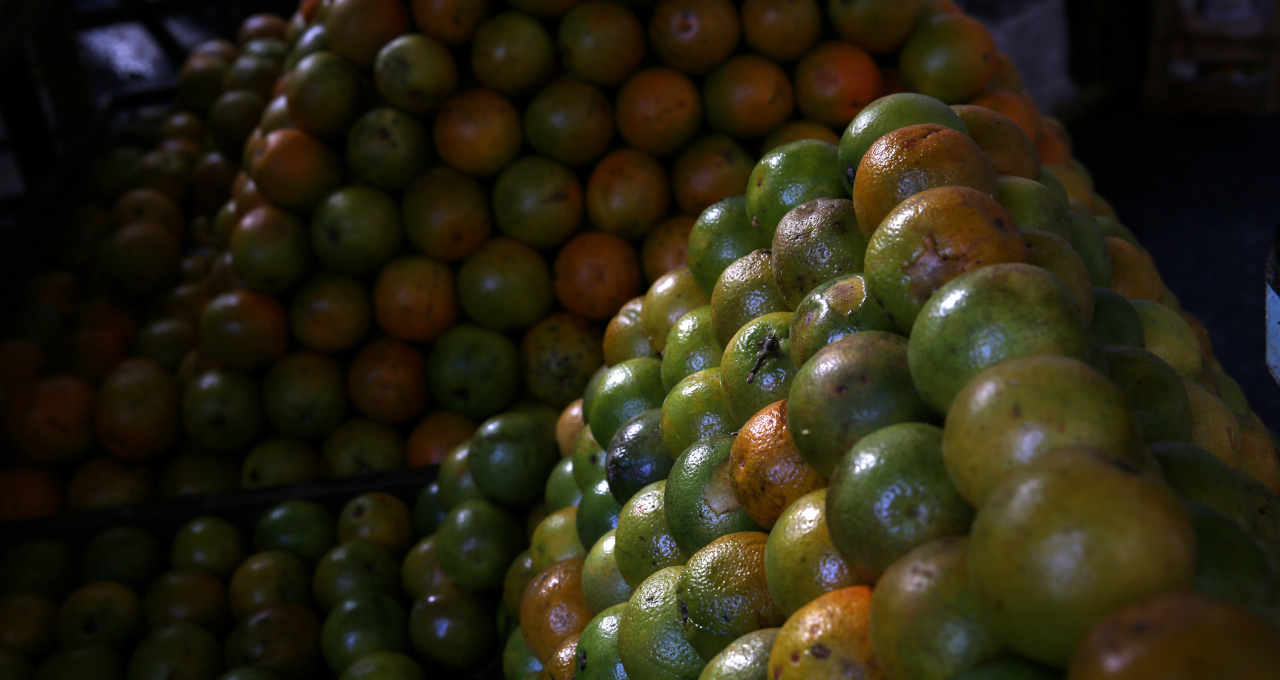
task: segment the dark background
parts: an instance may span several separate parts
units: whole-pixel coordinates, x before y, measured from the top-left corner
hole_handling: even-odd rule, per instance
[[[1097,190],[1150,250],[1169,288],[1209,329],[1219,361],[1243,387],[1254,409],[1273,430],[1280,429],[1280,388],[1265,370],[1263,320],[1264,262],[1280,221],[1280,170],[1280,120],[1265,96],[1266,70],[1279,58],[1276,44],[1257,46],[1257,54],[1196,68],[1196,77],[1152,93],[1153,74],[1169,73],[1168,58],[1184,37],[1156,20],[1179,0],[956,0],[999,33],[1001,26],[1038,7],[1055,10],[1060,24],[1035,27],[1063,37],[1068,51],[1063,64],[1075,92],[1068,100],[1040,104],[1066,122],[1078,158],[1091,170]],[[232,36],[241,18],[254,11],[293,12],[297,1],[226,1],[199,3],[158,0],[66,0],[62,2],[0,1],[6,20],[0,28],[0,82],[6,83],[0,106],[0,257],[5,309],[12,313],[24,278],[43,267],[59,235],[67,231],[68,190],[89,155],[105,141],[108,123],[145,104],[169,101],[177,68],[189,47],[207,37]],[[1274,10],[1271,0],[1187,0],[1186,4],[1207,11],[1244,4]],[[1043,63],[1057,54],[1013,53],[1019,64]],[[110,52],[125,48],[127,60]]]

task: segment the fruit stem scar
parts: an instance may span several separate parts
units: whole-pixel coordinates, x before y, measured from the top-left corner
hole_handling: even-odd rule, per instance
[[[781,345],[780,341],[775,333],[771,332],[759,341],[760,349],[756,356],[751,369],[748,373],[745,382],[748,384],[752,383],[757,374],[767,359],[779,356],[779,352]]]

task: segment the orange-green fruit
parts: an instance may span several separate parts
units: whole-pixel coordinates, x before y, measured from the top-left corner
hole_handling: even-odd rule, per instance
[[[405,188],[402,203],[402,217],[406,238],[424,254],[440,261],[455,261],[468,255],[487,239],[492,230],[491,217],[488,205],[488,196],[476,180],[449,167],[437,166],[425,172]]]
[[[1070,242],[1087,266],[1092,280],[1095,286],[1111,286],[1113,277],[1113,264],[1107,250],[1105,240],[1097,221],[1092,216],[1073,208],[1069,208],[1069,217],[1071,231]]]
[[[562,458],[570,458],[579,437],[585,428],[585,421],[582,406],[582,401],[580,397],[571,402],[562,409],[556,424],[556,442]]]
[[[687,146],[674,161],[672,167],[673,192],[678,206],[683,213],[696,216],[708,206],[718,201],[741,193],[754,164],[754,159],[734,138],[721,134],[711,134],[700,138]]]
[[[804,138],[773,149],[764,154],[751,171],[745,193],[747,214],[752,226],[767,245],[771,243],[778,222],[792,208],[816,198],[842,198],[848,195],[846,184],[838,167],[837,148],[828,142]]]
[[[835,546],[830,533],[826,509],[828,489],[822,488],[813,491],[792,502],[781,514],[771,530],[765,548],[765,573],[770,594],[783,613],[788,616],[812,600],[830,591],[858,584],[858,578],[846,559]]]
[[[489,18],[478,26],[471,43],[471,66],[476,78],[485,86],[513,96],[525,93],[536,87],[554,72],[555,59],[554,48],[551,37],[541,23],[531,16],[518,11],[506,11]]]
[[[154,629],[134,647],[128,666],[129,677],[141,678],[167,677],[172,678],[197,677],[210,677],[222,665],[222,649],[218,639],[208,631],[192,623],[179,622]]]
[[[614,3],[602,2],[585,2],[570,9],[560,20],[557,31],[557,43],[564,68],[576,76],[602,86],[614,86],[620,83],[638,67],[644,56],[646,45],[644,28],[629,8]]]
[[[702,74],[729,56],[737,45],[740,34],[739,18],[734,5],[726,0],[665,0],[656,4],[649,22],[649,41],[659,59],[669,66],[691,74]]]
[[[835,145],[839,144],[840,136],[830,128],[822,124],[810,121],[800,120],[794,120],[783,124],[767,136],[761,144],[762,153],[766,153],[785,144],[803,139],[812,139],[826,142]]]
[[[480,425],[470,440],[468,465],[478,488],[486,497],[507,505],[519,507],[537,501],[544,489],[546,476],[559,458],[554,438],[554,414],[550,412],[512,410],[489,419]]]
[[[1137,467],[1144,466],[1143,445],[1137,422],[1126,405],[1124,393],[1112,381],[1082,361],[1060,356],[1042,355],[1008,360],[987,369],[970,381],[952,403],[943,433],[942,456],[958,491],[976,507],[981,507],[1001,480],[1012,472],[1031,465],[1060,447],[1089,446],[1114,460]]]
[[[609,321],[605,329],[602,347],[605,366],[611,366],[631,358],[646,357],[653,357],[657,355],[650,344],[642,322],[643,295],[627,300]]]
[[[222,632],[229,621],[227,589],[222,580],[203,570],[197,569],[181,569],[166,572],[152,582],[146,592],[144,606],[148,625],[153,628],[180,621],[187,621],[201,626],[208,630]]]
[[[1113,345],[1100,347],[1100,358],[1105,373],[1122,391],[1133,416],[1137,420],[1144,442],[1149,443],[1164,441],[1189,441],[1191,437],[1192,417],[1191,407],[1186,390],[1182,388],[1182,380],[1168,364],[1153,353],[1139,347]]]
[[[743,325],[765,314],[790,310],[776,281],[771,260],[771,250],[757,249],[737,259],[722,271],[712,290],[710,298],[710,320],[716,345],[725,346]]]
[[[821,198],[798,205],[786,213],[779,222],[773,237],[771,252],[771,263],[775,281],[788,308],[793,308],[817,285],[837,276],[861,272],[863,268],[864,253],[867,248],[866,237],[858,226],[851,201],[843,198]]]
[[[579,540],[576,522],[576,507],[571,506],[554,511],[547,515],[536,527],[531,538],[529,551],[533,561],[533,571],[539,572],[554,563],[573,558],[586,558],[586,551]]]
[[[536,151],[566,165],[580,167],[597,160],[608,150],[614,133],[612,109],[606,95],[596,87],[573,78],[559,78],[550,83],[531,98],[524,112],[524,131],[530,146]]]
[[[1033,179],[1039,174],[1039,160],[1034,141],[1011,119],[1003,113],[984,106],[961,104],[952,107],[968,129],[970,135],[990,158],[997,175],[1015,176]]]
[[[1196,535],[1196,566],[1193,586],[1196,592],[1250,609],[1275,621],[1277,597],[1275,571],[1269,563],[1266,553],[1244,527],[1215,510],[1194,502],[1187,502],[1186,507]]]
[[[756,318],[739,329],[725,346],[720,365],[722,385],[732,425],[739,425],[765,406],[787,396],[797,367],[790,358],[789,337],[793,312],[773,312]]]
[[[670,216],[653,226],[645,236],[641,244],[640,251],[641,268],[645,279],[651,281],[655,280],[667,272],[688,264],[687,253],[687,243],[689,234],[696,218],[687,214]]]
[[[827,0],[827,14],[842,38],[877,54],[891,53],[908,37],[928,3],[923,0],[909,0],[902,2],[891,0]]]
[[[522,137],[519,112],[505,97],[491,90],[474,89],[452,95],[441,106],[435,117],[433,129],[433,137],[437,153],[444,162],[459,171],[477,177],[486,177],[494,174],[516,157],[521,147]]]
[[[940,288],[925,304],[913,325],[908,346],[908,362],[918,393],[940,413],[946,413],[954,397],[970,379],[984,369],[1007,359],[1044,354],[1056,354],[1073,358],[1087,357],[1091,349],[1091,342],[1065,286],[1055,275],[1041,268],[1022,263],[1005,263],[986,266],[961,275]]]
[[[792,84],[784,70],[777,64],[758,55],[746,53],[733,56],[705,77],[702,89],[708,123],[712,129],[737,138],[761,137],[772,131],[790,117],[794,106],[794,94]]]
[[[375,651],[360,656],[344,671],[338,680],[380,680],[384,678],[392,678],[396,680],[425,680],[425,674],[418,662],[405,653],[389,651]],[[224,676],[223,680],[264,680],[256,678],[228,678]]]
[[[901,333],[909,331],[923,305],[935,291],[961,274],[990,264],[1026,261],[1028,247],[1007,212],[987,194],[965,186],[946,186],[928,189],[910,197],[895,206],[871,235],[866,252],[865,280],[877,300],[881,301]]]
[[[538,156],[527,156],[513,162],[501,171],[494,182],[492,200],[496,226],[504,234],[534,248],[543,249],[557,246],[568,238],[581,225],[584,209],[583,189],[576,175],[566,167],[553,160]]]
[[[529,327],[547,315],[554,302],[553,290],[550,270],[544,257],[531,248],[511,238],[495,238],[488,241],[470,254],[457,271],[456,283],[460,306],[470,319],[482,326],[504,332]]]
[[[767,405],[747,420],[735,437],[730,453],[729,468],[731,486],[734,494],[749,516],[763,528],[771,528],[781,512],[796,499],[822,486],[824,479],[802,457],[796,447],[786,417],[787,405],[785,398]]]
[[[1105,234],[1103,239],[1106,252],[1112,264],[1112,278],[1111,287],[1124,296],[1133,299],[1160,300],[1164,294],[1164,285],[1151,255],[1142,246],[1113,235]]]
[[[929,420],[932,412],[916,392],[907,363],[907,340],[901,336],[883,331],[862,331],[843,337],[818,351],[797,370],[788,394],[788,419],[796,445],[802,456],[825,478],[830,478],[832,471],[851,448],[864,436],[894,423]]]
[[[976,143],[964,133],[939,124],[927,123],[899,128],[877,139],[862,157],[853,181],[852,195],[858,226],[870,237],[889,213],[905,199],[927,189],[952,185],[968,187],[990,195],[996,191],[996,176],[989,160]]]
[[[618,633],[618,653],[628,677],[634,680],[692,680],[698,676],[704,664],[697,651],[682,632],[682,619],[677,600],[677,587],[684,566],[670,566],[658,570],[638,584],[620,618]]]
[[[802,365],[819,350],[847,335],[861,331],[889,331],[893,329],[893,323],[882,303],[870,293],[864,274],[852,274],[828,280],[814,287],[795,308],[790,339],[792,361],[798,366]]]
[[[1200,385],[1184,378],[1183,382],[1190,406],[1191,420],[1191,442],[1202,447],[1230,466],[1243,472],[1241,456],[1242,433],[1239,422],[1219,398]]]
[[[124,647],[139,632],[141,621],[141,610],[139,598],[131,589],[118,583],[107,581],[98,581],[86,584],[75,590],[62,602],[57,615],[57,637],[62,648],[71,648],[102,644],[118,648]]]
[[[1144,347],[1168,363],[1181,377],[1194,379],[1201,375],[1203,363],[1200,343],[1190,325],[1178,313],[1166,306],[1150,300],[1130,299],[1130,303],[1137,314],[1143,329]]]
[[[605,456],[603,448],[597,443],[589,428],[585,428],[579,435],[571,454],[573,475],[575,482],[580,490],[584,492],[599,481],[605,479]]]
[[[780,629],[774,627],[761,629],[744,635],[731,642],[715,656],[709,660],[699,676],[699,680],[767,680],[767,668],[770,651]]]
[[[749,219],[745,197],[738,195],[716,201],[700,213],[691,230],[688,238],[687,255],[688,265],[698,286],[710,296],[723,270],[739,258],[759,248],[768,248],[770,237]]]
[[[861,439],[838,464],[833,473],[827,496],[827,516],[832,539],[861,582],[872,583],[898,558],[920,545],[939,538],[965,534],[974,512],[955,488],[943,463],[941,447],[942,433],[937,427],[922,423],[899,423],[874,432]]]
[[[792,2],[785,0],[748,0],[740,7],[744,41],[748,46],[760,54],[779,62],[791,61],[800,57],[816,43],[822,32],[823,17],[817,0],[804,0],[800,2]]]
[[[349,171],[354,181],[373,185],[384,190],[401,190],[426,169],[430,156],[430,137],[426,127],[413,117],[394,108],[384,107],[370,110],[353,123],[346,140],[346,157]]]
[[[442,461],[437,473],[437,479],[440,484],[440,503],[448,511],[467,499],[483,498],[483,494],[477,489],[468,464],[470,442],[466,441],[453,448]]]
[[[428,386],[434,401],[440,407],[460,413],[474,420],[479,420],[492,416],[511,403],[517,395],[520,383],[520,367],[517,349],[511,339],[496,331],[464,323],[445,331],[435,342],[427,358]]]
[[[302,59],[288,75],[284,93],[287,97],[289,117],[301,131],[326,138],[335,136],[345,131],[357,113],[360,86],[358,69],[348,61],[328,50],[316,52]]]
[[[512,630],[508,637],[503,649],[502,662],[503,677],[521,679],[532,674],[535,678],[543,668],[542,664],[533,653],[524,640],[522,632],[518,624]]]
[[[520,603],[526,586],[538,572],[533,569],[533,562],[530,551],[526,549],[518,554],[508,566],[504,576],[502,591],[502,601],[506,613],[518,618]]]
[[[237,528],[227,520],[212,516],[202,516],[194,519],[183,525],[174,536],[171,546],[171,562],[175,568],[200,568],[224,578],[228,577],[241,561],[244,553],[243,540]]]
[[[733,491],[728,462],[734,437],[729,433],[701,440],[689,447],[678,457],[669,474],[664,491],[664,512],[672,536],[685,554],[692,554],[718,537],[733,532],[758,530],[759,526],[746,513]]]
[[[1144,331],[1141,320],[1131,302],[1108,287],[1094,286],[1094,319],[1088,331],[1097,346],[1118,345],[1144,348]]]
[[[436,539],[434,534],[423,538],[408,551],[401,565],[401,586],[405,593],[415,600],[435,590],[455,587],[440,565],[436,547]]]
[[[613,494],[607,479],[601,479],[592,485],[582,489],[583,497],[578,506],[578,527],[579,539],[584,546],[592,544],[609,531],[617,527],[621,506]]]
[[[367,186],[347,186],[329,195],[316,208],[311,217],[311,240],[312,250],[320,265],[333,272],[357,276],[369,275],[396,254],[400,242],[402,229],[396,202],[386,193]]]
[[[713,367],[696,372],[684,378],[673,386],[663,401],[660,428],[664,452],[673,457],[679,457],[693,444],[731,431],[727,403],[724,397],[719,367]]]
[[[994,75],[994,54],[997,49],[990,33],[978,20],[963,14],[938,13],[921,19],[903,45],[899,57],[899,66],[904,84],[910,89],[935,97],[949,103],[963,103],[982,91]]]
[[[308,605],[310,600],[310,573],[306,564],[294,554],[276,550],[257,553],[249,557],[237,567],[228,582],[227,590],[231,613],[238,621],[265,607],[282,603]]]
[[[457,67],[451,53],[439,41],[424,35],[410,33],[392,40],[380,49],[374,62],[374,79],[378,91],[390,104],[410,114],[420,115],[436,108],[456,87],[458,78]]]
[[[580,396],[589,378],[603,363],[600,332],[583,318],[567,313],[553,313],[537,323],[525,334],[520,347],[524,369],[524,383],[529,394],[543,403],[559,408]]]
[[[692,373],[718,366],[723,350],[712,329],[712,309],[710,305],[703,305],[687,312],[678,319],[668,333],[663,351],[661,373],[663,387],[669,393],[676,384]]]
[[[583,561],[580,557],[553,564],[537,574],[526,587],[520,606],[520,626],[526,643],[538,659],[546,660],[568,639],[579,634],[592,617],[583,598],[581,580]]]
[[[680,317],[692,310],[710,303],[709,297],[695,282],[692,272],[688,266],[683,266],[664,274],[653,282],[645,295],[641,311],[641,319],[651,346],[659,355],[663,352],[668,333]]]
[[[610,529],[599,538],[587,554],[583,564],[582,579],[583,596],[590,610],[599,613],[617,605],[625,605],[633,590],[623,577],[617,566],[615,550],[616,546],[616,530]]]
[[[1116,609],[1165,591],[1189,589],[1195,569],[1195,538],[1192,526],[1177,496],[1160,479],[1086,448],[1064,449],[1006,477],[987,497],[972,525],[967,565],[972,587],[999,637],[1018,653],[1051,665],[1064,666],[1088,629]]]
[[[864,106],[884,93],[882,74],[872,57],[863,49],[843,41],[828,41],[817,46],[806,54],[796,66],[794,75],[797,104],[805,118],[827,125],[838,127],[846,126]]]
[[[839,142],[838,157],[839,172],[846,188],[852,186],[863,156],[874,143],[884,135],[906,126],[930,123],[945,126],[967,134],[967,127],[954,110],[935,98],[915,92],[901,92],[883,96],[864,107],[844,130]],[[884,0],[870,0],[875,3]],[[839,0],[831,0],[833,4]]]
[[[726,534],[716,539],[691,555],[680,576],[677,587],[677,603],[682,616],[682,631],[703,659],[711,658],[736,638],[755,630],[779,625],[785,616],[770,594],[765,575],[765,546],[768,536],[759,530]]]
[[[385,492],[367,492],[351,499],[343,507],[337,521],[337,539],[343,542],[356,539],[364,539],[383,546],[398,554],[409,546],[411,538],[411,526],[408,506],[397,497]]]
[[[357,660],[370,653],[404,650],[409,646],[408,633],[409,623],[407,614],[397,598],[381,593],[367,593],[345,600],[329,611],[321,628],[321,651],[330,669],[337,673],[343,672]]]
[[[654,357],[640,357],[627,360],[609,367],[600,381],[584,400],[588,426],[597,442],[608,445],[615,433],[623,424],[643,411],[660,407],[665,394],[660,378],[661,362]]]
[[[1002,176],[997,179],[995,198],[1007,210],[1018,229],[1047,231],[1068,239],[1073,235],[1068,204],[1043,184],[1032,179],[1015,176]]]
[[[618,653],[618,631],[622,616],[627,607],[626,600],[598,612],[581,632],[576,651],[576,673],[572,676],[578,680],[624,680],[627,676]]]
[[[581,499],[582,493],[578,486],[574,477],[572,458],[563,457],[556,464],[547,478],[544,495],[544,500],[550,512],[573,506],[577,506]]]
[[[1088,268],[1066,238],[1054,233],[1036,230],[1024,230],[1023,236],[1027,246],[1027,262],[1045,269],[1057,275],[1066,285],[1071,293],[1082,321],[1087,325],[1091,325],[1094,311],[1094,296],[1092,280]]]
[[[0,644],[3,648],[29,658],[38,658],[44,656],[53,646],[58,608],[53,602],[34,594],[25,593],[6,596],[0,599]]]
[[[441,566],[447,576],[460,587],[474,591],[495,588],[503,583],[507,567],[519,551],[524,536],[520,526],[510,514],[487,500],[475,499],[461,502],[447,514],[437,532],[437,550]]]
[[[1194,593],[1168,593],[1139,602],[1110,613],[1106,618],[1092,627],[1071,656],[1068,675],[1071,680],[1133,680],[1150,677],[1184,680],[1210,675],[1251,680],[1269,678],[1280,659],[1280,635],[1274,625],[1238,606]]]
[[[615,543],[615,558],[620,572],[629,585],[636,587],[651,574],[665,567],[684,564],[688,555],[675,541],[665,514],[665,479],[651,483],[639,491],[626,502],[619,513]]]
[[[812,601],[792,614],[781,627],[770,652],[768,677],[774,680],[798,680],[811,678],[854,677],[870,680],[880,680],[885,677],[876,659],[870,636],[870,602],[872,591],[870,587],[857,585],[828,592]]]
[[[415,602],[409,614],[409,635],[412,646],[418,657],[425,661],[458,671],[476,668],[491,659],[498,640],[492,622],[492,611],[481,604],[479,600],[462,591],[447,589],[429,593]]]

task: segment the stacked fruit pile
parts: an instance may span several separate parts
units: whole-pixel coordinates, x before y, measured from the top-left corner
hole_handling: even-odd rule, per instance
[[[503,638],[506,678],[1061,677],[1134,677],[1153,665],[1192,668],[1199,658],[1240,678],[1277,665],[1280,464],[1273,439],[1214,356],[1205,331],[1168,290],[1149,255],[1096,191],[1060,126],[1036,110],[985,29],[945,0],[753,1],[665,0],[652,6],[522,0],[505,9],[441,0],[307,0],[289,22],[261,16],[245,23],[238,49],[221,43],[198,49],[184,69],[179,102],[207,113],[208,136],[192,116],[170,117],[159,149],[140,160],[114,154],[101,181],[116,217],[87,211],[85,280],[112,292],[110,322],[40,368],[52,332],[9,342],[4,373],[10,434],[29,463],[67,465],[104,450],[74,475],[99,507],[138,499],[146,470],[116,462],[171,458],[166,473],[189,491],[286,484],[439,462],[437,481],[421,490],[403,576],[413,614],[394,601],[394,554],[409,545],[408,509],[379,495],[354,500],[338,529],[377,524],[371,540],[331,547],[313,513],[305,518],[310,554],[196,565],[224,581],[239,623],[226,644],[229,661],[290,676],[311,671],[318,647],[335,674],[361,653],[416,651],[421,660],[458,670],[482,668]],[[52,511],[59,491],[29,466],[1,479],[20,493],[9,518]],[[58,329],[76,281],[65,274],[42,278],[31,317]],[[216,146],[218,160],[206,201],[185,183],[197,152]],[[369,645],[342,650],[302,603],[310,596],[329,614],[339,638]],[[128,307],[151,313],[130,357]],[[187,631],[176,646],[209,650],[210,632]],[[179,533],[176,547],[223,520],[208,517]],[[390,677],[416,677],[398,656]],[[254,573],[281,586],[261,593]],[[179,266],[184,240],[199,249]]]

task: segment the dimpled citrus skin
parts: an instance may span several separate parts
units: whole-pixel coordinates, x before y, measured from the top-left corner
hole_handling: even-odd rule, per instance
[[[858,580],[844,557],[835,546],[830,535],[826,514],[827,488],[822,488],[811,492],[793,502],[781,515],[770,532],[765,549],[765,570],[770,592],[784,613],[789,615],[820,595],[830,591],[858,584]]]
[[[619,512],[615,541],[615,558],[620,572],[629,585],[636,587],[652,573],[665,567],[684,564],[688,555],[679,547],[671,533],[665,515],[665,479],[647,485],[628,500]]]
[[[772,680],[808,680],[812,678],[827,678],[846,677],[867,680],[881,680],[884,676],[875,657],[869,629],[871,588],[862,584],[829,592],[812,601],[791,615],[781,628],[770,653],[767,676]]]
[[[538,573],[526,587],[520,605],[520,627],[527,645],[540,660],[546,660],[568,639],[579,634],[592,617],[583,597],[581,583],[583,559],[579,557],[557,563]]]
[[[633,680],[691,680],[697,677],[703,666],[703,660],[682,633],[676,593],[679,578],[685,566],[670,566],[657,571],[641,582],[632,595],[619,623],[618,640],[618,652],[628,676]]]
[[[735,495],[749,516],[763,528],[771,528],[783,510],[796,499],[824,485],[821,475],[806,462],[797,449],[786,420],[786,400],[780,400],[766,406],[749,419],[737,434],[730,452],[730,479]]]
[[[780,625],[785,617],[769,592],[765,575],[765,547],[768,535],[759,531],[726,534],[709,543],[691,556],[678,582],[677,594],[685,637],[690,640],[703,658],[710,658],[739,636],[761,628]]]

